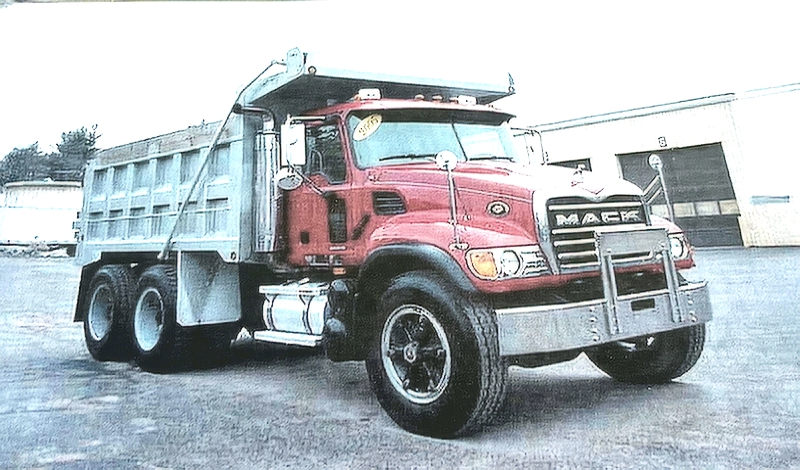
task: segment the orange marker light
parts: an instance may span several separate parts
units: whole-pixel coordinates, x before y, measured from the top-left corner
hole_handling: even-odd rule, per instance
[[[477,251],[473,251],[469,253],[471,267],[479,277],[487,279],[494,279],[498,277],[497,267],[492,252]]]

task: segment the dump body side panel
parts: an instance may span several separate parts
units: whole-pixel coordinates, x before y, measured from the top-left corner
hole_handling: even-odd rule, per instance
[[[176,251],[216,251],[223,260],[231,262],[250,255],[252,221],[244,215],[252,210],[253,146],[244,144],[243,139],[245,118],[233,115],[217,146],[211,153],[204,167],[203,162],[213,130],[217,124],[212,123],[98,152],[87,171],[80,234],[79,260],[84,265],[98,260],[103,253],[158,253],[164,246],[185,200],[186,207],[176,229],[171,250]],[[199,175],[199,181],[189,198],[189,193],[194,181]]]

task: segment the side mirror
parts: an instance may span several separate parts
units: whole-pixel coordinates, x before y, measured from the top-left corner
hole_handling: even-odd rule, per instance
[[[656,171],[660,171],[663,166],[663,162],[659,156],[655,154],[651,154],[648,159],[649,166],[654,170]]]
[[[286,123],[281,126],[281,148],[282,164],[292,166],[301,166],[306,164],[305,124],[301,123]]]
[[[290,168],[283,168],[277,172],[275,179],[278,188],[285,191],[293,191],[302,185],[303,180],[300,174]]]
[[[436,155],[435,159],[437,166],[440,170],[450,171],[455,169],[458,159],[456,155],[451,151],[447,150],[443,150]]]

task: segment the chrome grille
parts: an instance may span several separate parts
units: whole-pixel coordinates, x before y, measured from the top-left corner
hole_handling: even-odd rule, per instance
[[[641,197],[635,196],[621,195],[610,197],[602,201],[595,202],[579,197],[567,197],[550,199],[547,204],[548,220],[556,260],[562,270],[575,270],[599,267],[595,244],[594,232],[597,228],[620,226],[629,228],[646,225],[647,217]],[[653,253],[636,253],[619,261],[632,261],[650,259]]]

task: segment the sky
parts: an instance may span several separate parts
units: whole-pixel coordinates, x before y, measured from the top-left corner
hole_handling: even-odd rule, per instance
[[[518,115],[515,124],[534,125],[658,104],[800,82],[800,29],[795,24],[800,8],[795,2],[607,1],[514,2],[499,0],[480,2],[366,2],[329,0],[322,2],[143,2],[31,4],[12,3],[0,8],[0,157],[38,141],[43,152],[54,152],[61,133],[97,124],[101,149],[224,118],[238,92],[273,59],[282,59],[292,47],[341,60],[347,68],[416,76],[429,75],[481,81],[483,77],[512,74],[518,94],[497,102],[500,108]]]

